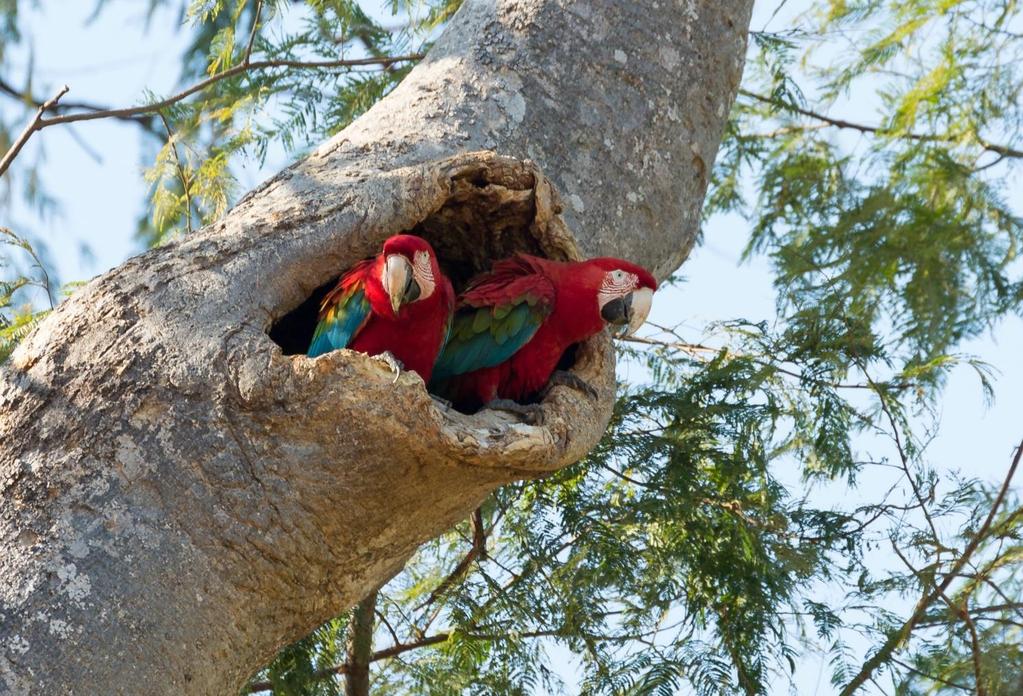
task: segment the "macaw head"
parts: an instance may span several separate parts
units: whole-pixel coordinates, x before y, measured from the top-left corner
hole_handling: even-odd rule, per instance
[[[402,305],[424,300],[432,296],[436,289],[436,279],[441,275],[436,255],[430,244],[425,239],[413,235],[401,234],[390,237],[383,245],[384,262],[380,280],[389,297],[392,310],[396,317]]]
[[[645,321],[651,308],[653,294],[657,288],[657,281],[646,269],[630,262],[611,257],[591,258],[587,263],[603,272],[595,279],[600,283],[597,293],[598,310],[602,319],[608,324],[625,327],[625,335],[633,335]]]

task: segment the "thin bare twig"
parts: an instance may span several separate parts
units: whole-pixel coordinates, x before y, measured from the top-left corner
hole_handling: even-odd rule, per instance
[[[416,611],[422,611],[430,607],[440,598],[448,593],[452,588],[468,571],[472,563],[478,559],[485,558],[485,544],[486,534],[485,529],[479,533],[482,537],[482,544],[477,542],[478,535],[474,513],[472,521],[473,529],[473,542],[469,550],[451,571],[431,593],[423,603],[416,607]],[[427,624],[431,622],[432,618]]]
[[[41,107],[46,101],[15,87],[0,77],[0,94],[4,94],[24,104],[37,108]],[[47,110],[53,113],[63,113],[74,110],[97,112],[111,111],[109,107],[86,102],[62,101],[58,104],[53,105]],[[160,133],[153,125],[148,114],[124,117],[114,117],[137,125],[149,134],[160,137]]]
[[[70,89],[69,85],[64,85],[55,96],[40,105],[34,117],[21,133],[0,161],[0,177],[4,174],[10,165],[34,132],[42,128],[41,124],[44,112],[56,105],[59,101]]]
[[[914,476],[909,467],[909,457],[899,433],[899,427],[894,414],[889,405],[883,389],[872,379],[863,364],[859,364],[859,368],[878,397],[881,408],[892,429],[892,437],[900,457],[901,467],[920,507],[922,513],[932,533],[937,552],[936,556],[940,561],[940,555],[943,548],[940,537],[932,517],[927,507],[927,501],[919,487]],[[860,363],[859,358],[855,362]]]
[[[387,629],[391,636],[394,643],[396,644],[401,642],[394,628],[384,613],[378,607],[375,611],[377,618]]]
[[[85,154],[97,164],[103,164],[103,156],[93,148],[81,135],[74,127],[69,127],[66,132],[76,144],[82,149]]]
[[[263,0],[256,0],[254,13],[251,30],[243,60],[243,65],[249,65],[260,22]]]
[[[680,341],[664,341],[652,338],[637,336],[621,336],[618,340],[634,343],[673,349],[701,359],[706,355],[717,355],[723,351],[730,356],[745,358],[758,365],[770,368],[779,373],[806,382],[836,389],[852,389],[873,390],[877,386],[873,384],[849,383],[817,379],[783,367],[772,361],[760,359],[750,355],[733,351],[727,348],[717,348]],[[914,386],[908,382],[895,382],[882,385],[893,390],[902,390]]]
[[[964,685],[944,679],[935,675],[929,674],[920,670],[905,662],[893,657],[892,661],[908,671],[923,677],[946,685],[955,688],[965,691],[972,691],[969,686]]]

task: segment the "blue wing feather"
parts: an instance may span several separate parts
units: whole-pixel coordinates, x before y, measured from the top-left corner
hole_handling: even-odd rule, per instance
[[[360,282],[345,290],[333,305],[327,306],[321,312],[321,318],[314,332],[313,339],[307,353],[308,357],[315,357],[331,351],[348,347],[359,331],[365,324],[370,314],[370,304]]]

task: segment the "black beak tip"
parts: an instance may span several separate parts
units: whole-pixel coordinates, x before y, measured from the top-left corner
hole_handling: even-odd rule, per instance
[[[630,294],[623,297],[617,298],[606,303],[601,310],[601,315],[604,320],[612,324],[621,324],[626,325],[630,322],[632,315],[632,296]]]
[[[421,293],[421,290],[419,285],[412,276],[407,279],[403,295],[403,304],[411,303],[418,299]]]

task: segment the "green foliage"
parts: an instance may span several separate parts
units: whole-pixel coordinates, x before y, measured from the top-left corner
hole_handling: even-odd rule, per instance
[[[864,521],[898,510],[884,502],[847,513],[814,508],[790,493],[775,474],[776,461],[802,468],[805,481],[851,474],[855,468],[849,438],[876,419],[877,401],[855,409],[839,392],[863,386],[833,382],[846,376],[842,360],[821,364],[814,354],[791,349],[821,338],[798,325],[773,335],[762,326],[739,322],[718,327],[717,339],[733,347],[718,351],[683,343],[675,336],[633,356],[648,363],[656,385],[634,390],[620,399],[611,429],[590,458],[545,480],[507,487],[494,495],[481,511],[492,542],[488,558],[476,561],[454,588],[437,596],[448,567],[465,552],[472,532],[464,527],[425,547],[387,591],[389,603],[380,609],[403,643],[416,643],[438,623],[460,642],[380,668],[381,693],[545,693],[553,684],[537,638],[560,643],[580,657],[586,694],[675,693],[686,683],[698,693],[761,693],[774,672],[787,669],[794,652],[789,642],[804,629],[790,617],[810,616],[820,637],[830,636],[841,622],[833,610],[811,599],[820,582],[844,580],[862,570]],[[879,396],[908,390],[901,374],[889,382],[875,381]],[[871,362],[885,364],[880,349]]]
[[[0,62],[4,57],[4,51],[5,47],[18,43],[21,37],[18,28],[18,7],[17,0],[0,0]]]
[[[930,694],[977,693],[979,684],[987,694],[1006,696],[1019,693],[1023,685],[1023,615],[1020,599],[1023,595],[1019,569],[1023,556],[1019,530],[1023,509],[1018,499],[1011,499],[996,522],[982,555],[983,560],[975,563],[955,592],[939,603],[922,619],[919,638],[907,660],[912,668],[905,672],[899,686],[901,694]],[[959,504],[966,510],[984,511],[989,508],[991,501],[987,491],[977,486],[966,486]],[[939,571],[926,568],[912,576],[916,580]],[[973,617],[969,623],[962,620],[962,610],[968,610]],[[974,529],[978,521],[973,518],[963,531]]]
[[[25,272],[17,268],[10,269],[5,255],[0,255],[0,271],[14,271],[0,278],[0,365],[6,362],[17,345],[49,310],[33,311],[31,303],[18,301],[20,297],[33,288],[44,292],[48,301],[52,302],[52,291],[49,278],[44,265],[31,243],[5,227],[0,227],[0,248],[16,250],[29,260],[30,266]]]
[[[807,110],[802,91],[790,85],[797,43],[787,36],[758,35],[761,51],[745,79],[746,91],[734,111],[729,138],[715,176],[721,187],[711,199],[711,210],[744,210],[754,225],[748,253],[767,253],[775,260],[781,310],[855,297],[848,310],[856,319],[873,325],[890,324],[906,347],[904,361],[929,360],[991,326],[993,320],[1020,307],[1023,285],[1011,272],[1023,234],[1023,220],[1003,197],[1003,175],[1018,166],[1019,156],[991,150],[985,132],[1016,140],[1023,111],[1017,98],[1023,79],[1016,68],[1023,47],[1017,37],[1004,33],[1006,24],[1019,14],[1015,2],[835,2],[815,27],[819,40],[829,32],[856,31],[859,45],[816,69],[818,101]],[[827,120],[805,115],[806,110],[821,115],[844,96],[883,76],[888,85],[874,93],[880,114],[876,125],[846,124],[842,129],[871,136],[857,153]],[[744,171],[754,175],[758,202],[751,210],[738,184]],[[814,46],[809,47],[802,60],[814,60]],[[777,124],[765,134],[763,124]]]
[[[382,69],[304,68],[300,64],[335,61],[357,50],[376,58],[422,52],[439,17],[448,17],[459,2],[439,0],[425,4],[425,15],[416,15],[408,26],[393,31],[376,23],[358,3],[350,0],[312,1],[295,31],[268,30],[284,3],[199,0],[190,4],[187,14],[196,37],[184,56],[185,80],[213,77],[251,61],[290,64],[245,71],[214,83],[196,98],[183,101],[161,113],[167,138],[145,176],[151,188],[151,217],[140,222],[139,234],[149,246],[208,223],[220,216],[236,192],[232,163],[247,157],[262,161],[271,142],[296,151],[340,130],[393,88],[411,70],[411,63],[386,65]],[[403,4],[395,12],[409,11]]]
[[[342,692],[334,680],[321,678],[319,670],[328,669],[341,661],[339,647],[343,644],[347,627],[345,619],[335,619],[322,626],[305,638],[281,651],[267,672],[267,680],[271,686],[273,693],[282,696],[337,696]]]

